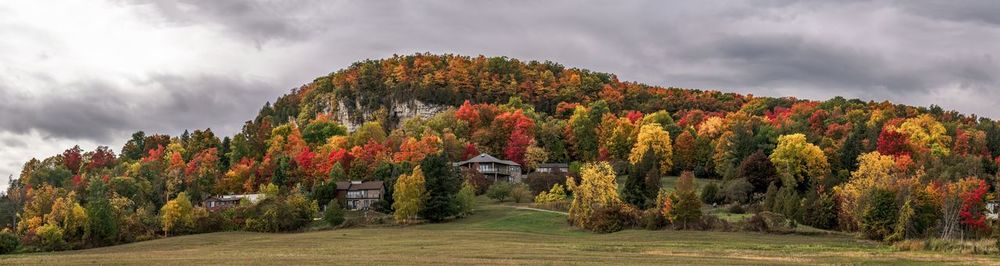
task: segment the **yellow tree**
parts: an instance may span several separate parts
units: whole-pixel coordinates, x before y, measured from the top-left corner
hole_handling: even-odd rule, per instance
[[[845,183],[834,188],[834,192],[839,199],[840,209],[842,213],[839,216],[842,225],[852,228],[857,228],[857,215],[860,210],[859,205],[860,198],[865,190],[875,188],[877,183],[888,181],[891,177],[891,172],[895,163],[893,157],[888,155],[882,155],[876,151],[864,154],[858,157],[858,169],[851,173],[851,178]]]
[[[573,200],[569,212],[569,221],[572,225],[584,228],[591,228],[594,211],[598,207],[621,203],[618,193],[617,184],[615,180],[616,175],[610,164],[606,162],[598,162],[596,163],[587,163],[581,169],[581,180],[580,184],[576,184],[572,178],[567,180],[567,186],[574,194]]]
[[[911,144],[920,150],[929,150],[934,154],[940,156],[947,156],[950,152],[947,144],[951,142],[951,138],[947,134],[947,130],[941,123],[937,121],[929,114],[925,114],[916,117],[907,119],[899,126],[897,130],[909,134]]]
[[[162,207],[160,211],[162,224],[164,233],[166,235],[170,232],[176,231],[183,228],[188,228],[193,225],[193,216],[192,218],[193,207],[186,193],[187,192],[180,192],[176,198],[169,201]]]
[[[611,119],[606,127],[610,127],[607,137],[602,142],[613,159],[625,159],[628,155],[633,146],[636,141],[636,124],[632,123],[627,116],[615,119]]]
[[[789,135],[784,135],[779,137],[777,146],[769,158],[775,167],[784,185],[792,185],[800,188],[806,184],[813,178],[823,178],[829,175],[830,171],[830,166],[824,153],[819,147],[808,142],[804,134],[793,134]]]
[[[69,194],[63,197],[57,198],[54,202],[50,213],[46,216],[47,224],[57,226],[62,229],[65,237],[72,238],[83,237],[88,219],[86,211],[76,200],[76,192],[69,192]]]
[[[659,156],[660,162],[660,170],[661,174],[665,174],[672,169],[672,160],[673,156],[670,135],[658,123],[652,123],[641,126],[638,136],[637,141],[629,156],[629,161],[633,164],[638,164],[646,153],[653,152]]]
[[[397,222],[406,222],[415,217],[420,210],[423,201],[426,195],[425,178],[420,166],[417,166],[410,175],[402,174],[395,183],[393,196],[394,202],[392,206],[395,210],[394,217]]]

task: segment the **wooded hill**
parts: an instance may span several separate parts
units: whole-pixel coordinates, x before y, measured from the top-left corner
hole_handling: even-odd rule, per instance
[[[41,249],[81,248],[150,239],[159,235],[228,230],[280,231],[296,229],[307,223],[331,198],[335,180],[383,180],[387,190],[380,210],[392,214],[394,181],[429,160],[459,161],[484,152],[531,168],[546,162],[571,162],[571,171],[582,176],[569,187],[590,185],[597,174],[626,179],[624,192],[601,204],[626,204],[629,208],[659,210],[669,223],[677,216],[662,204],[677,206],[688,196],[660,191],[658,184],[635,181],[651,175],[677,175],[688,171],[697,177],[723,180],[718,197],[705,200],[785,214],[793,220],[820,228],[863,232],[872,239],[990,235],[983,203],[992,196],[1000,151],[1000,129],[996,121],[934,107],[927,108],[841,98],[824,101],[764,97],[621,82],[615,75],[568,67],[552,62],[523,61],[502,57],[419,54],[359,62],[302,86],[268,104],[234,136],[216,136],[209,128],[175,136],[138,132],[117,152],[105,146],[89,152],[76,147],[48,158],[29,160],[5,196],[3,218],[21,243]],[[212,195],[259,192],[273,195],[268,204],[217,215],[192,206]],[[595,211],[570,209],[572,224],[593,229]],[[408,117],[397,111],[415,103],[443,110],[432,115]],[[585,198],[580,195],[573,198],[575,209]],[[447,209],[444,218],[458,211]],[[548,189],[533,188],[533,194]]]

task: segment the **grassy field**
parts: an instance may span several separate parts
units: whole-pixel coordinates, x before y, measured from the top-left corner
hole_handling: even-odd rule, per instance
[[[563,214],[516,209],[509,205],[489,204],[479,208],[475,215],[448,223],[418,225],[402,227],[374,227],[281,234],[231,232],[184,236],[89,250],[0,256],[0,265],[73,264],[134,264],[157,265],[223,264],[251,265],[346,264],[586,264],[594,265],[625,264],[888,264],[912,265],[973,264],[979,265],[1000,264],[1000,258],[968,255],[893,251],[888,247],[842,235],[817,236],[663,230],[659,231],[630,230],[609,234],[595,234],[567,227]]]
[[[680,178],[677,176],[666,176],[661,178],[661,184],[662,188],[670,190],[674,190],[676,186],[677,180]],[[712,179],[695,178],[694,183],[696,188],[699,189],[710,183],[715,183],[720,186],[722,185],[721,181]]]

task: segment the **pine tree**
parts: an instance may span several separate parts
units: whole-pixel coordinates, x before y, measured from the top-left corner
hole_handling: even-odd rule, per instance
[[[684,172],[679,179],[677,185],[677,202],[673,204],[671,212],[673,216],[672,222],[681,229],[686,229],[698,226],[702,217],[701,206],[701,202],[698,196],[693,182],[694,176],[692,172]]]
[[[439,154],[435,154],[427,157],[420,164],[426,178],[425,186],[427,193],[427,197],[420,212],[420,216],[433,222],[440,222],[447,218],[458,214],[458,206],[457,195],[461,187],[461,179],[457,169],[451,165],[443,155]]]

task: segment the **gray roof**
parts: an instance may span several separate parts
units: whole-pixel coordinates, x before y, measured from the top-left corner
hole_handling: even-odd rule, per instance
[[[515,166],[519,166],[521,165],[513,161],[505,160],[501,160],[494,157],[485,153],[483,153],[470,159],[465,161],[457,162],[456,165],[463,165],[473,163],[495,163],[508,165]]]
[[[337,186],[337,190],[347,190],[351,191],[362,190],[379,190],[383,188],[383,181],[361,181],[363,182],[355,181],[339,181],[341,182],[336,182]]]
[[[543,164],[539,164],[537,168],[567,168],[570,166],[566,163],[541,163]]]

